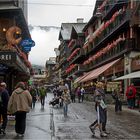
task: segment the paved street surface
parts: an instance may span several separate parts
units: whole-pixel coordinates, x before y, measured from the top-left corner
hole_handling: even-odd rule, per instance
[[[37,101],[35,109],[32,109],[30,113],[28,113],[27,118],[27,126],[25,134],[23,138],[18,138],[14,130],[14,123],[13,121],[9,121],[7,129],[7,133],[6,136],[0,136],[0,139],[20,139],[49,140],[84,140],[105,139],[117,139],[115,140],[122,139],[132,139],[136,140],[138,139],[140,140],[140,113],[136,110],[130,110],[125,107],[123,107],[123,111],[119,114],[114,113],[114,106],[110,105],[109,107],[108,105],[108,116],[107,129],[110,133],[107,138],[100,138],[98,128],[96,131],[96,137],[92,137],[92,133],[90,131],[88,126],[96,119],[96,114],[94,108],[94,104],[90,102],[78,103],[73,103],[69,105],[68,117],[64,119],[63,113],[63,109],[61,108],[53,107],[49,106],[48,102],[50,101],[53,96],[54,95],[49,93],[47,98],[46,101],[45,108],[41,110],[41,106],[39,101],[38,103]]]

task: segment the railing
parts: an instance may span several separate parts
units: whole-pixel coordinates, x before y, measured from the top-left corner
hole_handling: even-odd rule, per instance
[[[95,44],[94,42],[95,46],[97,46],[102,42],[117,31],[118,30],[120,29],[122,25],[126,23],[126,22],[130,20],[131,11],[129,10],[125,10],[127,11],[123,12],[117,16],[115,20],[113,21],[115,22],[113,22],[103,31],[99,37],[95,38]]]
[[[71,53],[72,52],[77,48],[81,48],[81,47],[83,43],[81,40],[76,40],[74,44],[72,45],[70,49],[71,49]]]
[[[124,53],[133,49],[135,49],[136,45],[135,47],[135,39],[127,39],[127,40],[119,42],[115,47],[109,50],[108,51],[108,52],[102,55],[93,61],[92,61],[88,64],[85,65],[86,69],[87,67],[86,71],[90,71],[89,70],[94,68],[101,64],[105,63],[107,61],[112,59],[123,55]]]
[[[71,76],[75,74],[81,73],[85,71],[85,66],[84,66],[81,64],[77,64],[77,66],[67,75],[70,76]]]
[[[93,40],[93,42],[89,44],[87,48],[85,48],[85,54],[87,54],[87,55],[92,53],[95,49],[96,48],[98,48],[102,43],[102,46],[105,41],[106,43],[109,38],[113,38],[114,37],[113,35],[117,32],[123,29],[124,28],[128,27],[126,26],[125,26],[128,21],[129,21],[131,16],[131,11],[129,10],[125,10],[127,11],[124,11],[118,15],[114,21],[113,23],[112,21],[112,23],[108,25],[108,27],[103,30],[99,35],[100,36],[96,36]]]
[[[112,13],[116,10],[120,9],[121,8],[125,5],[127,5],[128,1],[129,0],[108,0],[108,1],[105,6],[104,8],[105,8],[102,14],[103,14],[103,21],[105,18],[105,20],[109,18],[111,14]]]
[[[85,54],[83,48],[81,48],[78,52],[72,59],[70,63],[70,64],[75,63],[80,63],[78,61],[80,60],[81,62],[81,58],[83,58]]]

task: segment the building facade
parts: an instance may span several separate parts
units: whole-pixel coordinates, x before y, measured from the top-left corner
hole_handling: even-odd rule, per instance
[[[27,16],[27,10],[26,12],[27,6],[27,1],[17,0],[1,0],[0,3],[0,81],[4,81],[6,82],[8,86],[8,90],[11,92],[13,89],[16,83],[21,80],[27,82],[30,77],[31,71],[32,68],[30,63],[28,60],[28,52],[30,51],[25,51],[22,45],[21,44],[22,41],[26,39],[31,39],[30,33],[29,32],[26,18]]]
[[[62,25],[59,38],[60,42],[61,42],[59,47],[60,53],[60,59],[59,65],[61,69],[61,73],[62,78],[69,78],[73,76],[74,82],[75,83],[84,85],[87,93],[93,93],[93,88],[94,82],[99,81],[104,81],[106,84],[106,89],[109,94],[115,88],[119,86],[124,95],[126,88],[131,82],[138,83],[136,79],[132,79],[128,78],[129,79],[114,80],[127,74],[135,72],[140,70],[139,60],[140,52],[139,39],[140,41],[140,17],[139,19],[140,2],[131,0],[97,0],[94,8],[92,17],[89,21],[84,27],[82,31],[85,35],[81,39],[85,39],[83,45],[81,44],[82,47],[77,47],[77,42],[79,42],[78,32],[72,26],[72,30],[67,30],[63,28],[63,23]],[[62,36],[70,34],[67,39]],[[80,69],[80,73],[74,73],[74,71],[78,72]],[[67,48],[68,52],[65,51]]]

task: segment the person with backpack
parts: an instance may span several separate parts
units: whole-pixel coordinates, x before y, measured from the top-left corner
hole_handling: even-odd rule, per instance
[[[44,108],[45,103],[46,91],[44,87],[43,86],[39,88],[39,93],[41,105],[41,108]]]
[[[38,97],[36,88],[33,86],[32,86],[29,91],[30,91],[30,93],[32,97],[32,107],[34,110],[36,102]]]
[[[7,109],[9,98],[9,94],[6,88],[7,86],[5,82],[1,82],[3,83],[0,83],[0,120],[2,115],[2,121],[3,119],[2,124],[0,129],[0,133],[6,134],[5,131],[7,124],[8,119],[7,118]]]
[[[135,105],[135,100],[136,92],[137,92],[135,87],[133,83],[131,83],[130,86],[127,87],[126,94],[128,106],[128,108],[133,109],[134,109]]]

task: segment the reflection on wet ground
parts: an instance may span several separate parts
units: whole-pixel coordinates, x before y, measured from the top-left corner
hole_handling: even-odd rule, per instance
[[[32,109],[29,114],[28,112],[27,121],[27,125],[26,132],[23,138],[21,138],[27,140],[25,139],[46,140],[83,140],[100,139],[104,139],[100,137],[98,128],[96,131],[96,137],[92,137],[92,134],[89,129],[89,125],[96,119],[96,113],[94,109],[94,103],[89,102],[79,103],[71,103],[69,106],[68,116],[66,119],[63,115],[63,110],[62,108],[54,107],[49,106],[48,102],[50,101],[53,96],[52,94],[48,94],[48,95],[44,109],[42,108],[41,107],[40,102],[37,102],[36,105],[35,109]],[[110,105],[108,107],[108,116],[107,129],[110,133],[107,138],[103,138],[106,139],[140,139],[140,113],[136,111],[132,111],[125,108],[124,108],[122,112],[117,114],[114,111],[114,106]],[[14,124],[10,122],[8,124],[7,130],[7,134],[4,136],[0,135],[0,139],[18,139],[20,138],[16,136],[16,134],[14,130]]]

